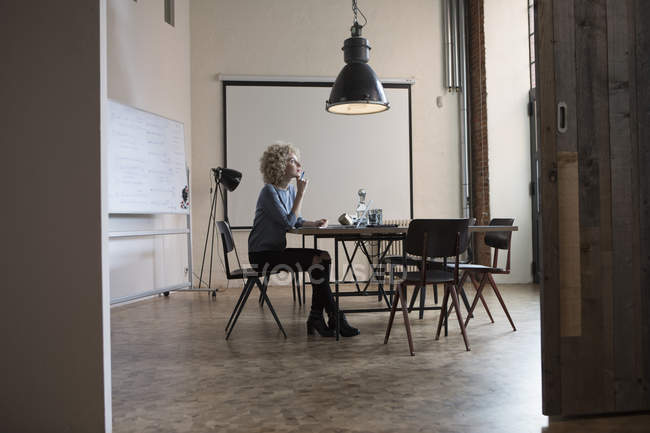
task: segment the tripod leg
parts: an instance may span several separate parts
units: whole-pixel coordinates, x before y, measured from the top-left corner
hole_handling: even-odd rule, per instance
[[[210,216],[209,216],[207,229],[203,252],[201,269],[199,277],[199,289],[201,286],[203,273],[205,261],[205,257],[207,249],[207,245],[210,233],[211,224],[212,222],[215,209],[217,194],[215,189],[212,200],[210,211]]]
[[[211,238],[210,263],[209,270],[209,279],[208,284],[210,288],[211,286],[211,281],[213,262],[214,241],[214,237],[216,229],[216,225],[214,220],[215,216],[213,213],[212,229]],[[216,203],[215,201],[215,205],[216,207]]]

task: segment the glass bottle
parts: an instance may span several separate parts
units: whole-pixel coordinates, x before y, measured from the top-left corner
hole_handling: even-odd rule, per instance
[[[358,220],[363,217],[364,214],[367,208],[366,199],[366,190],[362,188],[358,190],[359,200],[356,210],[357,221]]]

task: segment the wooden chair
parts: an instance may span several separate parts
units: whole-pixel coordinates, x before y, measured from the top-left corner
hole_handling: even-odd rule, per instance
[[[423,319],[423,315],[426,295],[426,287],[416,287],[412,294],[408,310],[409,314],[413,310],[416,299],[419,297],[420,302],[419,315],[419,319]],[[464,273],[457,290],[469,316],[471,316],[470,309],[470,304],[464,289],[464,283],[462,278],[466,276]],[[447,265],[446,258],[442,259],[427,259],[427,265],[429,269],[443,269]],[[438,304],[438,296],[437,285],[433,285],[434,293],[434,303]],[[465,263],[471,263],[472,259],[470,253],[466,259],[461,261],[461,265]],[[476,224],[476,218],[469,218],[469,226]],[[417,258],[418,262],[416,266],[420,266],[421,259]],[[392,282],[392,268],[391,270],[391,280]],[[393,288],[391,283],[391,290]]]
[[[516,331],[516,328],[503,299],[492,276],[494,274],[510,274],[511,250],[511,231],[497,231],[495,232],[487,232],[484,240],[485,244],[493,248],[493,261],[492,266],[488,266],[477,264],[460,264],[459,269],[463,272],[460,283],[461,285],[469,277],[476,289],[476,294],[471,305],[466,320],[465,325],[466,327],[479,300],[481,301],[492,323],[495,323],[483,295],[483,291],[488,281],[493,290],[514,331]],[[515,220],[511,218],[495,218],[490,221],[490,226],[512,226]],[[500,268],[498,265],[499,250],[507,250],[507,256],[505,268]],[[477,277],[480,275],[480,283]]]
[[[395,254],[397,255],[388,255],[381,261],[381,268],[385,270],[384,275],[384,282],[387,276],[391,303],[394,301],[392,295],[394,291],[395,281],[395,268],[399,267],[403,273],[408,267],[419,267],[422,262],[421,258],[408,255],[404,256]],[[434,294],[435,302],[437,305],[438,297],[437,287],[435,287]],[[414,291],[411,308],[417,294]]]
[[[267,288],[270,275],[277,271],[267,270],[261,270],[250,268],[242,268],[237,254],[235,245],[230,228],[227,222],[223,221],[217,221],[216,225],[220,233],[224,252],[224,262],[226,270],[226,276],[228,280],[234,280],[241,279],[245,281],[243,289],[232,313],[225,329],[227,341],[232,332],[241,312],[242,311],[251,292],[256,285],[260,288],[262,301],[266,303],[283,335],[287,338],[286,333],[267,295]],[[239,268],[231,270],[229,265],[228,254],[234,251],[237,258]],[[259,280],[263,277],[263,282]]]
[[[470,348],[459,306],[458,294],[459,272],[459,256],[467,249],[469,241],[468,230],[469,219],[419,219],[411,222],[408,228],[405,245],[406,253],[421,256],[420,270],[416,272],[409,272],[403,273],[404,277],[400,283],[392,306],[384,343],[388,342],[398,302],[401,304],[410,352],[414,356],[414,350],[408,314],[406,286],[424,287],[428,284],[444,284],[444,294],[435,339],[439,339],[442,324],[448,310],[448,302],[451,297],[466,348],[469,352]],[[441,258],[445,260],[449,257],[455,257],[453,269],[427,269],[427,259]]]

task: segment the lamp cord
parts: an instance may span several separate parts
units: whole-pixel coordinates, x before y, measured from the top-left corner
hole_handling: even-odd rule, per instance
[[[358,24],[358,18],[357,14],[360,13],[364,20],[364,24],[359,27],[364,27],[367,23],[367,19],[363,12],[359,9],[357,4],[357,0],[352,0],[352,8],[354,16],[354,24]]]

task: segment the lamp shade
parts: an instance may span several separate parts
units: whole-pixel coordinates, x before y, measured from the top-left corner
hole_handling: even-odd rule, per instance
[[[364,37],[354,36],[345,40],[343,50],[346,64],[337,77],[331,91],[329,99],[326,103],[327,111],[338,114],[366,114],[375,113],[387,110],[389,106],[382,85],[373,69],[367,64],[370,47]]]
[[[213,170],[215,177],[215,181],[222,184],[227,190],[231,192],[235,190],[241,181],[242,173],[233,169],[219,167]]]

